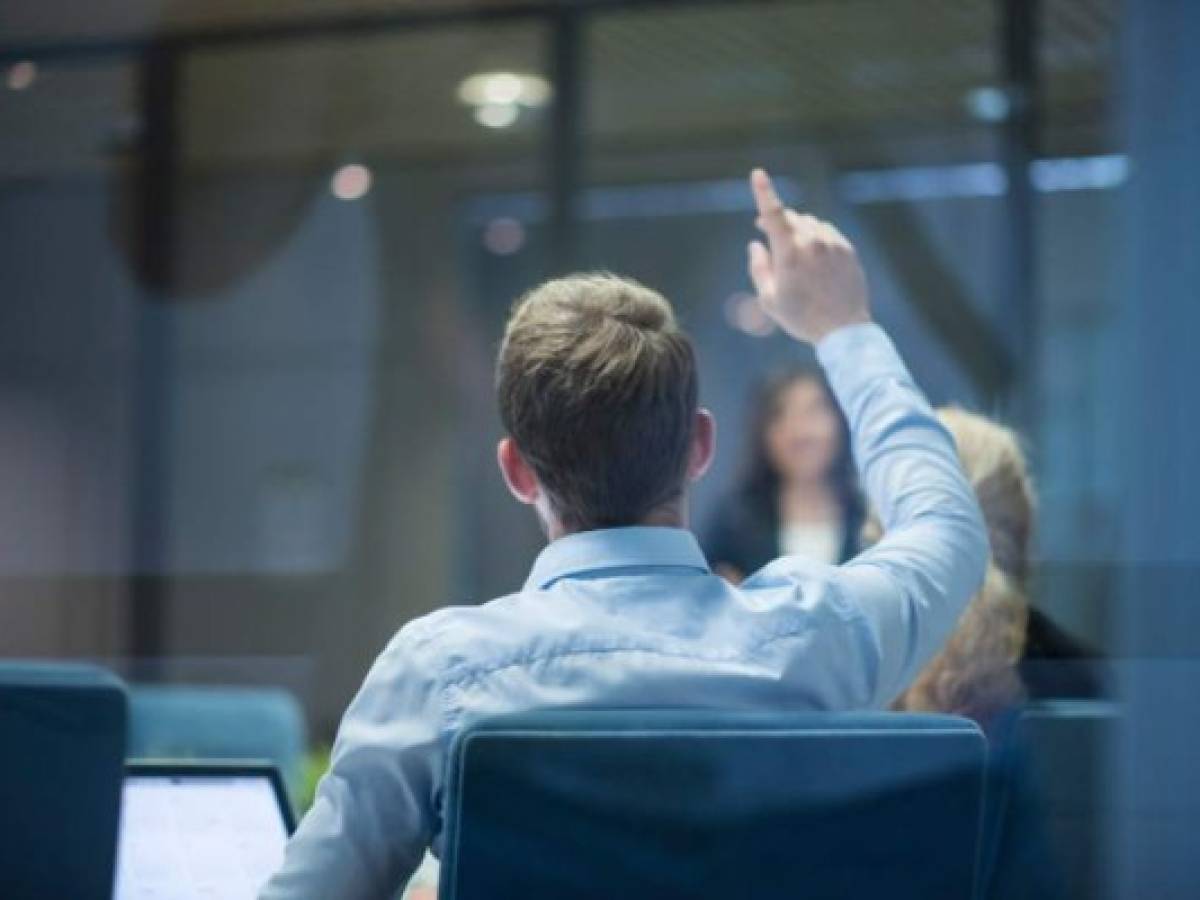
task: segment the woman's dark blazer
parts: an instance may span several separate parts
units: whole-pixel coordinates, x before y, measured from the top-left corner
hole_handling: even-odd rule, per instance
[[[774,498],[763,498],[747,492],[737,492],[727,496],[721,501],[701,538],[702,546],[711,567],[728,566],[748,576],[781,555],[779,514]],[[843,507],[843,536],[839,563],[852,558],[860,548],[860,533],[863,522],[861,503],[845,503]]]
[[[1091,699],[1106,697],[1110,692],[1111,678],[1104,656],[1066,631],[1043,612],[1031,606],[1027,628],[1026,645],[1018,669],[1030,699],[1061,698]]]

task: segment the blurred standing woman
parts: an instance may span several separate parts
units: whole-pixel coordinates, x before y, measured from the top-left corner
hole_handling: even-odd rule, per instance
[[[851,558],[858,550],[863,511],[850,450],[848,427],[820,370],[815,365],[789,368],[769,379],[757,395],[745,469],[736,488],[721,502],[704,536],[705,551],[714,571],[737,583],[780,555],[800,555],[821,563],[836,564]]]

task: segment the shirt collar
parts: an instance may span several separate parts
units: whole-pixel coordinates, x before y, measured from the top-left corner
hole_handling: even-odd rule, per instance
[[[661,527],[637,526],[586,531],[570,534],[551,542],[539,555],[525,584],[525,590],[545,589],[562,578],[631,567],[684,568],[703,573],[710,571],[707,562],[693,534],[685,529]]]

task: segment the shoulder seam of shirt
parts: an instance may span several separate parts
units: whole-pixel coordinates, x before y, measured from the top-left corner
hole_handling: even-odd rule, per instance
[[[436,709],[439,736],[446,734],[450,719],[443,694],[444,672],[435,647],[441,632],[430,619],[450,607],[442,607],[410,621],[400,628],[386,649],[385,654],[398,653],[405,656],[422,657],[414,660],[419,671],[423,669],[430,694],[434,695],[433,699]]]
[[[534,665],[563,657],[625,653],[643,653],[681,659],[710,662],[740,661],[743,655],[730,652],[719,655],[702,655],[690,652],[672,651],[663,647],[636,645],[615,645],[568,648],[526,656],[493,665],[477,665],[443,680],[443,689],[460,688],[507,669]]]
[[[747,659],[747,654],[742,652],[729,652],[705,655],[692,652],[673,651],[663,647],[639,645],[618,645],[569,648],[529,655],[493,665],[476,665],[452,675],[439,679],[441,692],[462,688],[506,669],[532,666],[536,664],[566,657],[626,653],[640,653],[701,662],[740,662]],[[747,650],[751,653],[778,641],[800,636],[811,629],[811,623],[807,621],[767,636],[749,645]],[[866,621],[861,609],[845,602],[839,588],[830,582],[838,609],[849,614],[847,618],[860,623]]]

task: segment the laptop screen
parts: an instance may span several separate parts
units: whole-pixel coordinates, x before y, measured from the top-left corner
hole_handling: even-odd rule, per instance
[[[268,770],[260,773],[225,773],[141,772],[134,770],[125,777],[114,900],[216,900],[251,900],[282,862],[290,821]]]

